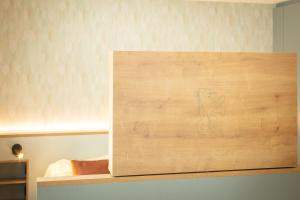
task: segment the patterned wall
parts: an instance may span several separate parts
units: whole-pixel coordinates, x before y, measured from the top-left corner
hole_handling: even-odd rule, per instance
[[[108,117],[108,52],[114,50],[153,50],[188,51],[272,51],[272,5],[209,3],[179,0],[31,0],[0,0],[0,130],[19,129],[60,129],[64,128],[93,129],[101,128],[106,122]]]

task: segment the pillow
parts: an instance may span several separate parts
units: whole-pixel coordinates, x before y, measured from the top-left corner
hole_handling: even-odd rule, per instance
[[[72,170],[71,164],[70,160],[65,159],[61,159],[49,165],[44,176],[47,177],[52,177],[67,176],[71,176],[73,175]]]
[[[85,161],[71,160],[73,175],[80,175],[99,174],[109,174],[108,165],[108,160],[106,159],[107,160],[103,160]]]

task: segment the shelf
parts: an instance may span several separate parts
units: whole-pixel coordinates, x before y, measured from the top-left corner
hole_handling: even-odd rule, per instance
[[[258,175],[277,174],[300,173],[300,166],[293,168],[266,169],[247,170],[235,171],[224,171],[212,172],[190,173],[174,174],[152,175],[135,176],[119,177],[113,177],[110,175],[88,175],[65,177],[45,177],[37,178],[37,187],[50,186],[68,185],[89,184],[103,184],[108,183],[131,182],[143,181],[160,180],[165,180],[188,179],[195,179],[215,177],[238,176],[251,176]]]
[[[84,130],[76,131],[78,130],[73,131],[69,130],[71,131],[31,131],[33,132],[27,131],[14,131],[0,132],[0,138],[20,137],[29,137],[48,136],[65,136],[84,135],[91,135],[104,134],[108,134],[109,131],[107,130]]]
[[[0,185],[13,185],[22,184],[26,184],[26,179],[0,179]]]
[[[28,160],[22,160],[1,160],[0,163],[0,170],[1,174],[0,175],[3,178],[0,178],[0,200],[28,200],[28,176],[29,170],[28,166],[29,162]]]

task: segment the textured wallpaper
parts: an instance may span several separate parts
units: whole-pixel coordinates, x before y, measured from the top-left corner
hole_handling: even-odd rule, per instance
[[[156,50],[179,51],[272,51],[272,6],[268,5],[213,3],[208,3],[180,0],[12,0],[0,0],[0,130],[23,129],[99,129],[106,124],[108,116],[108,53],[113,50]]]

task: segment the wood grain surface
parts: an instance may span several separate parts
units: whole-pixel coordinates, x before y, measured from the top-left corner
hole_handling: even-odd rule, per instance
[[[266,168],[288,167],[297,166],[297,137],[296,128],[297,124],[296,85],[296,54],[250,53],[215,53],[169,52],[113,52],[112,68],[111,143],[111,157],[110,170],[113,176],[212,171]]]

